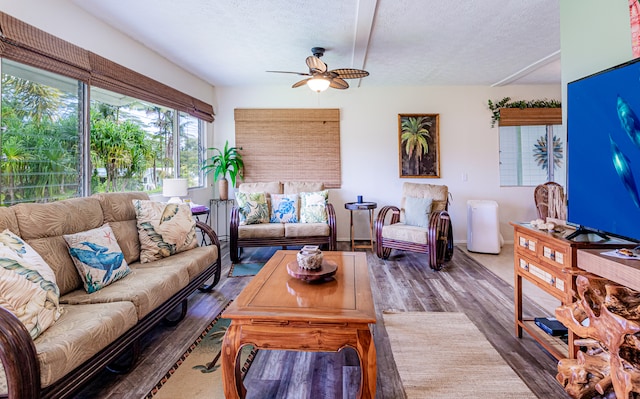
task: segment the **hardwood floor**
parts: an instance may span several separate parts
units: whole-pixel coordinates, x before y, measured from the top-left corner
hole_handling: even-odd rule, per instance
[[[379,321],[374,329],[378,366],[377,398],[397,399],[405,397],[382,321],[382,310],[463,312],[468,316],[508,363],[539,398],[568,398],[561,386],[555,381],[556,361],[529,336],[518,339],[514,337],[513,304],[513,288],[460,250],[456,250],[452,261],[440,272],[434,272],[424,265],[424,257],[413,253],[393,251],[388,261],[379,260],[372,252],[367,252],[372,282],[372,289]],[[82,398],[143,398],[222,308],[241,291],[251,277],[226,278],[230,265],[228,250],[223,242],[223,280],[210,294],[198,293],[191,297],[187,318],[175,327],[160,326],[152,331],[143,345],[142,356],[136,368],[127,375],[115,375],[105,371],[75,397]],[[354,350],[345,350],[339,354],[271,351],[262,351],[253,364],[245,380],[249,398],[353,398],[357,392],[360,372]],[[242,261],[267,260],[276,248],[245,250]],[[544,309],[532,302],[525,301],[525,312],[535,312],[527,316],[546,315]],[[348,250],[348,242],[339,242],[339,250]],[[442,335],[446,337],[447,329],[456,326],[443,326]],[[464,351],[464,342],[460,342],[460,349]]]

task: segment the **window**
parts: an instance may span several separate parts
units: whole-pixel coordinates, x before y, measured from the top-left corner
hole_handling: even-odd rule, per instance
[[[0,134],[0,141],[2,149],[0,160],[0,204],[7,205],[23,202],[48,202],[80,195],[81,189],[81,143],[82,131],[81,127],[82,103],[80,95],[83,86],[82,82],[4,59],[1,61],[2,127]]]
[[[0,161],[0,204],[9,205],[21,202],[47,202],[99,192],[118,191],[145,191],[159,194],[163,177],[187,177],[190,187],[202,187],[205,180],[200,168],[204,154],[205,122],[186,113],[96,87],[90,87],[90,118],[88,142],[90,154],[83,154],[84,130],[81,122],[86,120],[83,110],[85,86],[83,82],[2,58],[1,62],[2,124],[0,139],[2,154]],[[89,157],[91,169],[84,174],[82,158]],[[90,192],[82,192],[85,185],[90,188]]]
[[[545,182],[563,180],[565,164],[564,150],[564,140],[560,137],[561,125],[547,125],[545,126],[501,126],[499,131],[500,139],[500,180],[501,186],[536,186]]]

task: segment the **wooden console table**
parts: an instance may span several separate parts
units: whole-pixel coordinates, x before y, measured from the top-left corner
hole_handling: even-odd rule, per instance
[[[617,248],[634,245],[626,241],[615,239],[594,242],[577,240],[590,238],[578,236],[576,240],[568,240],[564,237],[573,230],[563,233],[555,233],[539,230],[526,223],[510,223],[514,228],[514,277],[515,333],[517,337],[521,338],[523,329],[557,359],[571,358],[575,356],[577,349],[574,345],[575,334],[569,330],[567,344],[558,337],[552,336],[546,333],[536,325],[533,319],[523,319],[522,294],[522,279],[529,281],[560,301],[563,306],[573,302],[576,289],[575,276],[581,273],[586,273],[577,267],[577,253],[579,249],[598,248]]]

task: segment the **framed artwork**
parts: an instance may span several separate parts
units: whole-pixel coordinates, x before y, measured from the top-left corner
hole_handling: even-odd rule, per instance
[[[398,119],[399,161],[399,170],[400,178],[440,178],[439,135],[439,114],[399,114]]]

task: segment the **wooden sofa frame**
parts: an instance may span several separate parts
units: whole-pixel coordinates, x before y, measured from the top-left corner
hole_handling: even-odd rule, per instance
[[[188,297],[197,290],[208,292],[221,280],[221,262],[220,243],[214,231],[205,223],[197,221],[196,226],[202,234],[206,234],[213,245],[217,246],[218,252],[217,260],[204,270],[187,285],[166,301],[143,318],[123,335],[68,374],[48,387],[41,388],[40,368],[35,345],[24,325],[11,313],[0,307],[0,356],[7,378],[9,399],[31,399],[46,398],[59,399],[69,397],[100,372],[129,351],[133,350],[134,363],[141,337],[160,322],[167,320],[178,305],[182,307],[179,320],[169,320],[169,324],[175,324],[185,316]],[[213,276],[213,282],[209,284],[205,283]],[[0,394],[0,399],[8,396]]]
[[[285,249],[289,246],[312,245],[321,245],[325,249],[333,251],[337,250],[336,223],[336,217],[334,208],[332,204],[328,203],[326,207],[330,232],[328,236],[289,237],[257,238],[238,238],[239,214],[239,209],[236,205],[231,210],[229,238],[230,258],[232,262],[239,262],[240,258],[240,252],[243,247],[261,247],[280,246]]]

